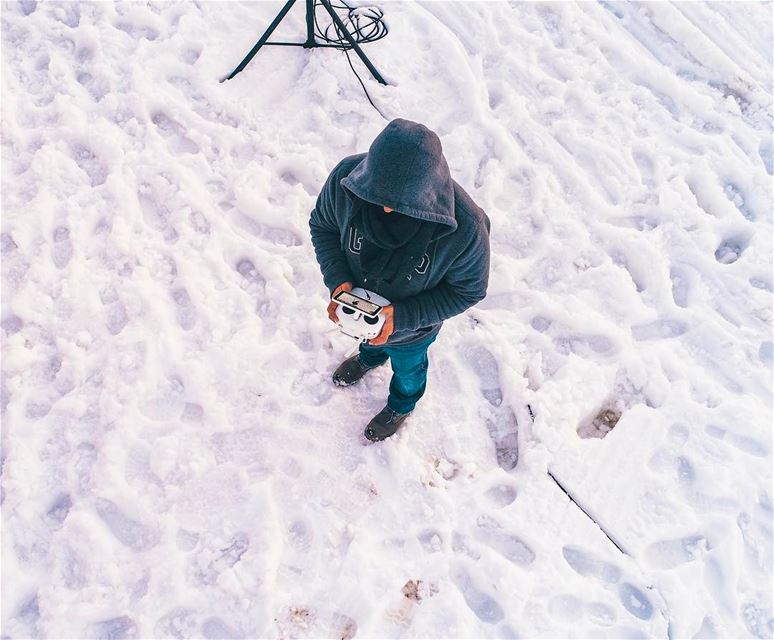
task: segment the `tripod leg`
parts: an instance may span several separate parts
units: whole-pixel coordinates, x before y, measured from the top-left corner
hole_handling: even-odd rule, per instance
[[[266,42],[276,28],[288,12],[295,2],[295,0],[288,0],[282,9],[268,28],[255,45],[235,69],[227,76],[219,82],[232,79],[236,75],[243,70]]]
[[[344,24],[331,6],[329,0],[319,0],[331,16],[338,29],[347,40],[351,46],[378,82],[384,85],[388,84],[382,77],[347,30]]]
[[[303,46],[306,48],[312,48],[316,46],[314,31],[315,23],[314,19],[315,15],[315,4],[314,0],[306,0],[306,15],[307,39]]]

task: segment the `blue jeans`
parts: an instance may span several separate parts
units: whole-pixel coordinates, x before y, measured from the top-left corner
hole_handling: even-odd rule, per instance
[[[378,366],[390,359],[393,373],[390,384],[387,404],[390,409],[399,413],[407,413],[413,410],[417,402],[425,392],[428,366],[427,352],[429,347],[436,338],[437,334],[429,338],[408,344],[373,346],[366,343],[361,343],[359,351],[359,357],[362,364],[368,367]]]

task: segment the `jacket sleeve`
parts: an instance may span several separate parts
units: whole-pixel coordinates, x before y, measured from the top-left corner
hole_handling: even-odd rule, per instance
[[[341,230],[335,208],[336,201],[335,196],[337,171],[335,169],[328,178],[318,197],[316,204],[311,213],[309,223],[312,243],[314,247],[316,257],[321,269],[325,285],[331,292],[340,284],[347,281],[352,282],[353,278],[341,245]]]
[[[466,310],[485,297],[488,283],[490,257],[488,235],[480,227],[477,234],[454,261],[442,280],[438,285],[410,298],[394,303],[394,330],[414,330],[439,323]]]

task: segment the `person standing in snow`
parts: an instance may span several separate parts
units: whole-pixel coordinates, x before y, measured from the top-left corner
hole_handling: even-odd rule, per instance
[[[385,321],[380,335],[359,346],[359,353],[344,361],[333,373],[333,382],[340,387],[355,384],[370,370],[390,361],[393,372],[386,406],[368,423],[364,434],[370,441],[382,440],[394,434],[425,392],[428,366],[427,350],[436,338],[444,320],[462,312],[486,297],[489,271],[489,238],[490,222],[486,214],[452,178],[437,135],[421,124],[396,118],[376,137],[367,153],[346,157],[335,167],[325,183],[310,216],[311,238],[322,274],[331,296],[357,286],[377,293],[393,302],[382,310]],[[327,309],[330,320],[337,322],[336,303],[331,301]]]

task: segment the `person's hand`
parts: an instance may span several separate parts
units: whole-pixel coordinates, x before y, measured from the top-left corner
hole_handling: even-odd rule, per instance
[[[388,305],[382,309],[381,314],[385,319],[381,332],[374,338],[368,341],[370,345],[378,346],[385,344],[394,331],[394,309],[393,305]]]
[[[343,291],[350,291],[354,288],[351,282],[344,282],[334,289],[331,296],[331,300],[327,307],[327,312],[329,319],[333,322],[338,324],[339,320],[336,311],[338,304],[332,298],[340,292]]]

